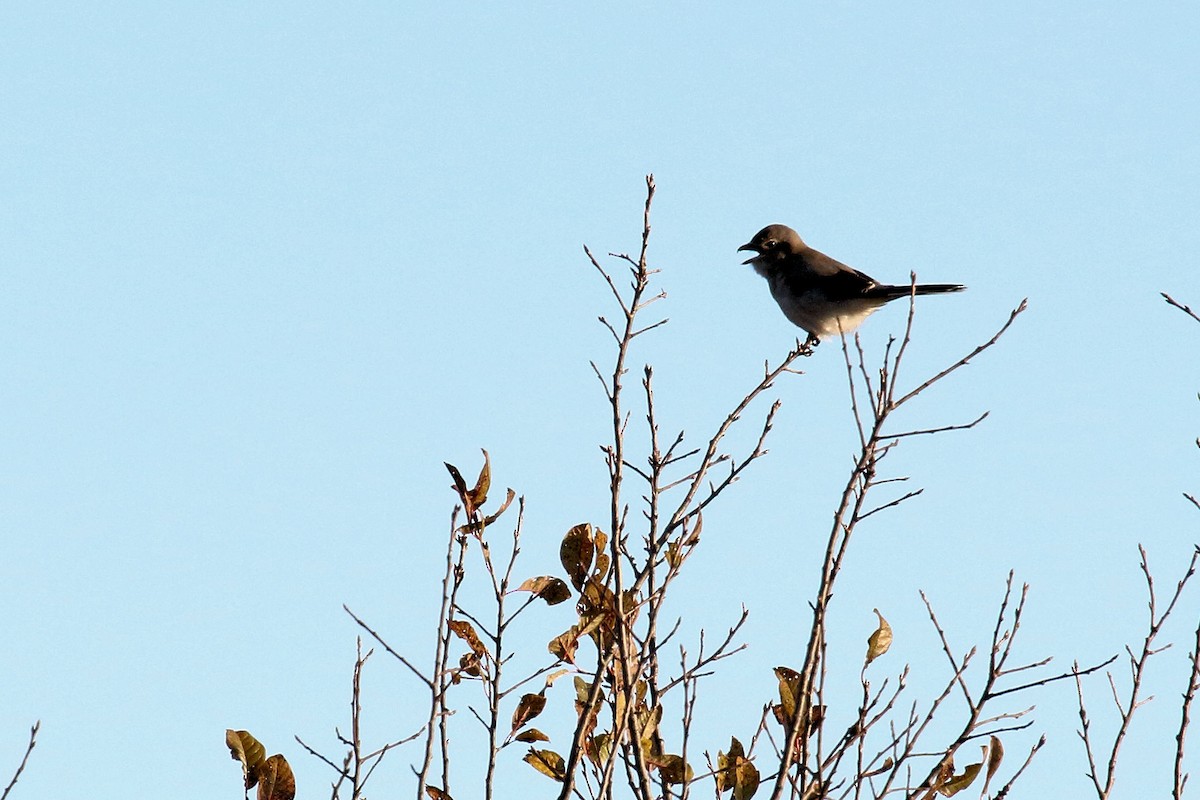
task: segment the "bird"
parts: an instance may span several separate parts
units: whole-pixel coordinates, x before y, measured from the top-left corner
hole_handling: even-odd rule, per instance
[[[821,338],[851,332],[872,313],[890,301],[915,295],[961,292],[967,287],[957,284],[887,285],[808,246],[794,230],[786,225],[772,224],[762,229],[747,243],[738,248],[738,252],[749,251],[757,254],[742,263],[753,265],[755,271],[767,280],[772,295],[788,320],[808,333],[806,344],[814,346],[820,343]]]

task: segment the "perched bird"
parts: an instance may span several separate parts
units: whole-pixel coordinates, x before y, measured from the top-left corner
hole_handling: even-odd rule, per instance
[[[912,295],[936,294],[963,291],[966,286],[954,284],[886,285],[806,245],[794,230],[784,225],[774,224],[764,228],[737,251],[751,251],[758,254],[742,263],[752,265],[757,273],[767,279],[772,295],[787,318],[808,333],[808,344],[818,344],[821,338],[852,331],[868,316],[887,302]]]

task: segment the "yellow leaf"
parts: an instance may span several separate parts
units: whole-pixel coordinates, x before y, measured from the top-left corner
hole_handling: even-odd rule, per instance
[[[592,526],[586,522],[572,527],[564,537],[560,546],[560,561],[576,589],[582,589],[594,559],[595,551]]]
[[[775,668],[775,673],[779,681],[779,688],[780,704],[784,719],[790,721],[795,716],[801,677],[799,673],[789,668],[780,666]],[[782,722],[785,726],[790,723]]]
[[[732,737],[728,753],[718,753],[717,766],[715,777],[718,793],[733,789],[733,800],[749,800],[757,790],[760,778],[757,768],[745,756],[742,744],[736,737]]]
[[[511,731],[515,731],[530,720],[538,716],[544,709],[546,702],[546,697],[542,694],[527,693],[522,696],[513,715]]]
[[[538,771],[560,782],[564,781],[566,776],[565,769],[565,760],[554,751],[531,748],[523,759]]]
[[[247,731],[226,729],[226,743],[230,750],[232,759],[240,761],[243,767],[244,781],[246,790],[254,787],[258,781],[259,771],[265,760],[265,747]]]
[[[876,658],[887,652],[893,640],[893,633],[891,627],[878,609],[873,609],[879,620],[879,626],[870,636],[867,641],[868,645],[866,656],[866,664],[870,663]]]
[[[259,783],[257,796],[258,800],[294,800],[296,789],[294,776],[289,764],[282,754],[275,754],[266,760],[260,770]]]
[[[544,733],[538,729],[534,728],[530,728],[516,735],[515,740],[524,743],[531,743],[539,741],[550,741],[549,737]]]
[[[735,774],[733,788],[733,800],[749,800],[756,793],[760,780],[759,772],[753,763],[742,758],[735,768]]]
[[[937,791],[944,796],[949,797],[970,786],[977,776],[982,766],[982,763],[975,763],[966,767],[961,775],[952,776],[938,787]]]
[[[611,753],[611,747],[612,737],[608,732],[603,732],[587,738],[585,745],[585,755],[597,766],[606,763]]]

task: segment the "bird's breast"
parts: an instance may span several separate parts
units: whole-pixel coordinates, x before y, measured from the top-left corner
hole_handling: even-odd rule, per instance
[[[832,301],[822,291],[810,288],[798,289],[780,278],[769,281],[772,295],[788,320],[817,337],[823,338],[854,330],[873,312],[881,306],[879,301],[857,298]]]

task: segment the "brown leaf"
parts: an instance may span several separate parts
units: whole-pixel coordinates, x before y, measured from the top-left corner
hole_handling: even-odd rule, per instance
[[[520,585],[516,591],[529,591],[549,605],[555,605],[571,598],[571,593],[565,582],[558,578],[550,576],[540,576],[533,578],[529,578]]]
[[[999,768],[1004,755],[1004,749],[1000,740],[995,736],[991,736],[988,749],[987,760],[987,767],[986,776],[989,782]]]
[[[468,490],[465,480],[458,469],[453,465],[447,462],[443,462],[452,477],[453,483],[452,487],[457,493],[465,506],[468,498]],[[468,509],[469,515],[473,509]]]
[[[494,513],[484,516],[481,520],[470,522],[459,527],[458,531],[462,533],[472,533],[478,535],[487,527],[494,523],[508,508],[516,496],[515,492],[511,488],[507,489],[506,499]]]
[[[595,551],[592,526],[586,522],[572,527],[564,537],[560,546],[560,561],[576,589],[582,589],[594,559]]]
[[[432,800],[452,800],[451,796],[446,792],[439,788],[430,786],[426,786],[425,790],[427,795]]]
[[[539,741],[550,741],[549,737],[537,728],[529,728],[516,735],[514,740],[525,743],[533,743]]]
[[[243,767],[244,781],[246,790],[254,787],[258,781],[259,771],[265,760],[265,747],[247,731],[226,729],[226,743],[230,750],[232,759],[240,761]]]
[[[580,634],[577,626],[573,625],[570,629],[551,640],[547,646],[548,651],[560,661],[574,664],[574,657],[577,649]]]
[[[542,713],[546,703],[546,698],[543,694],[527,693],[522,696],[512,718],[512,724],[510,732],[514,732],[530,720]]]
[[[449,628],[453,632],[460,638],[464,640],[476,655],[482,658],[487,656],[488,652],[480,640],[472,625],[468,622],[464,620],[453,620],[448,623]]]
[[[275,754],[266,760],[260,770],[259,784],[257,796],[258,800],[294,800],[296,790],[295,779],[289,764],[282,754]]]
[[[879,621],[879,626],[869,637],[867,641],[868,645],[866,656],[866,663],[870,664],[873,660],[887,652],[893,640],[892,628],[878,609],[874,609]]]
[[[564,781],[566,776],[564,759],[554,751],[531,748],[523,759],[541,773],[560,782]]]
[[[475,509],[481,508],[487,500],[487,495],[491,485],[490,462],[488,452],[484,449],[482,451],[484,458],[484,463],[475,485],[471,490],[469,494],[471,506]]]
[[[692,780],[694,774],[692,769],[680,755],[664,755],[651,760],[653,765],[657,767],[664,781],[668,784],[679,785]]]
[[[459,660],[459,668],[461,672],[474,677],[482,677],[481,661],[477,653],[472,652],[462,654]],[[455,675],[454,684],[459,683],[459,679]]]

